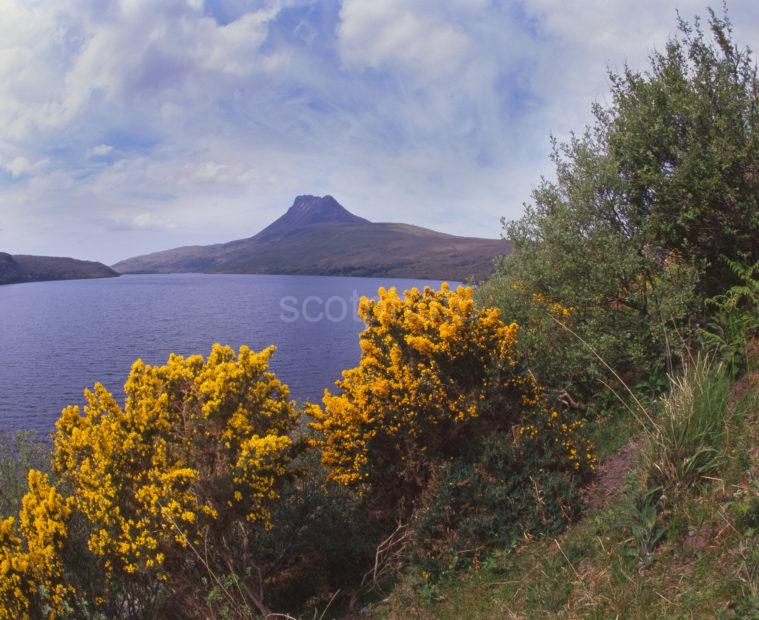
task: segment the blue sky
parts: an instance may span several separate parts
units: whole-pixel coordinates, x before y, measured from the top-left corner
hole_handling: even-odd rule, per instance
[[[541,174],[550,175],[549,136],[565,137],[588,122],[591,102],[607,100],[606,67],[644,67],[648,52],[662,45],[674,28],[676,8],[687,18],[706,12],[703,1],[623,0],[341,0],[0,0],[0,251],[73,256],[111,262],[137,254],[187,244],[219,242],[252,235],[284,211],[297,193],[332,194],[348,209],[371,220],[411,222],[451,233],[495,237],[500,234],[500,217],[517,218]],[[759,2],[740,0],[728,3],[738,39],[759,48]]]

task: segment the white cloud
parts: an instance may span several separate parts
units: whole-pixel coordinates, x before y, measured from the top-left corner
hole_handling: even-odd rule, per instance
[[[213,161],[207,161],[199,163],[188,163],[183,166],[176,178],[176,182],[181,185],[210,184],[222,185],[227,187],[233,185],[247,185],[254,179],[253,171],[241,165],[220,164]]]
[[[71,60],[71,55],[66,48],[66,29],[61,25],[56,11],[47,6],[13,0],[3,0],[0,4],[0,94],[0,118],[6,139],[21,138],[33,126],[46,125],[60,114],[59,105],[52,94],[61,89],[66,64]],[[75,36],[75,27],[70,32]]]
[[[343,0],[338,33],[341,58],[349,66],[378,68],[384,65],[395,65],[420,77],[442,77],[456,73],[470,48],[470,39],[465,31],[440,15],[443,3],[423,0]]]
[[[35,162],[29,161],[26,157],[18,156],[6,162],[0,162],[0,167],[9,173],[13,177],[20,177],[36,173],[44,169],[48,163],[48,159],[42,159]]]
[[[248,12],[230,24],[222,25],[203,13],[202,2],[126,0],[103,2],[81,2],[66,0],[31,4],[23,0],[1,0],[0,8],[0,121],[15,138],[24,139],[30,132],[60,128],[103,100],[117,106],[125,106],[170,94],[177,98],[191,97],[214,101],[252,75],[277,69],[283,56],[259,54],[259,50],[267,35],[267,24],[278,15],[280,3],[273,3],[265,8]]]
[[[131,222],[134,227],[140,229],[168,229],[176,227],[174,223],[152,213],[141,213],[132,218]]]
[[[100,144],[88,150],[88,157],[100,157],[108,155],[114,151],[113,146],[106,144]]]
[[[373,220],[413,222],[456,233],[498,236],[500,216],[516,217],[541,173],[551,173],[547,156],[551,131],[561,137],[589,121],[590,103],[607,95],[606,67],[644,66],[647,54],[674,30],[676,5],[686,18],[703,10],[702,0],[583,1],[531,0],[515,3],[474,0],[344,0],[338,4],[319,0],[0,0],[0,169],[1,249],[48,254],[74,253],[80,243],[92,257],[108,261],[177,245],[224,241],[252,234],[279,215],[298,193],[332,193],[348,207]],[[730,1],[737,37],[759,49],[759,5],[752,0]]]

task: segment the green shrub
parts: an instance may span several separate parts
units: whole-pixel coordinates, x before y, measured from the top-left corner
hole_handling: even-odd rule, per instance
[[[706,349],[728,366],[734,376],[750,370],[751,362],[749,351],[749,342],[759,335],[759,262],[747,267],[735,261],[726,260],[738,283],[724,293],[707,301],[713,312],[712,317],[703,333]]]
[[[555,180],[542,179],[521,219],[505,224],[505,237],[512,242],[513,252],[500,263],[496,276],[479,289],[480,301],[497,306],[522,325],[535,325],[530,337],[521,340],[540,383],[588,397],[609,377],[589,349],[561,332],[534,300],[535,296],[573,311],[562,319],[627,381],[657,390],[662,385],[658,378],[677,365],[681,342],[691,343],[706,315],[704,299],[724,293],[740,277],[729,261],[750,265],[759,259],[759,177],[754,172],[759,164],[759,109],[755,102],[759,84],[751,55],[733,42],[730,21],[710,13],[708,36],[697,23],[679,22],[679,35],[670,39],[663,51],[653,53],[648,71],[611,74],[611,104],[594,106],[594,123],[564,144],[554,143]]]
[[[320,455],[315,451],[306,451],[294,463],[298,475],[287,481],[281,491],[280,500],[272,510],[271,527],[257,527],[253,534],[257,551],[256,566],[261,571],[268,604],[273,608],[297,613],[306,609],[324,607],[336,591],[355,590],[360,584],[363,576],[370,568],[376,548],[384,532],[366,510],[364,500],[342,485],[327,480],[326,472],[320,462]]]
[[[525,534],[559,532],[580,513],[582,503],[579,491],[581,482],[590,472],[590,467],[585,460],[580,468],[569,458],[560,436],[575,433],[566,422],[558,423],[553,436],[544,424],[533,438],[527,431],[516,439],[513,434],[494,433],[485,439],[476,460],[456,459],[440,467],[430,483],[412,520],[414,560],[430,572],[437,572],[453,560],[465,562],[479,557],[494,547],[504,547]],[[575,436],[573,445],[579,443]]]

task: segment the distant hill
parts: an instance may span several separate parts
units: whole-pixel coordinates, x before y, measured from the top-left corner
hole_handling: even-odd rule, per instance
[[[18,283],[39,281],[117,277],[119,273],[101,263],[62,257],[48,257],[24,255],[11,255],[0,251],[0,285]]]
[[[502,240],[454,236],[411,225],[391,223],[374,223],[350,213],[331,196],[318,197],[306,195],[298,196],[285,214],[253,237],[211,246],[188,246],[127,259],[112,266],[118,273],[161,273],[180,272],[379,276],[459,280],[481,280],[492,272],[493,258],[510,252],[510,245]]]

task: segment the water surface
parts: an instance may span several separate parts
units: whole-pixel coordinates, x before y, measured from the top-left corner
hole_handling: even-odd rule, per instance
[[[396,286],[400,289],[439,283],[417,280],[299,276],[174,274],[170,275],[132,275],[111,279],[50,282],[0,286],[0,431],[27,429],[49,434],[64,405],[81,403],[83,389],[100,381],[123,402],[122,387],[133,361],[139,356],[147,363],[163,363],[170,353],[207,355],[214,341],[238,347],[244,344],[257,350],[276,343],[278,349],[271,366],[290,387],[293,399],[319,399],[325,387],[331,387],[342,369],[354,366],[359,358],[358,334],[364,325],[354,317],[356,298],[361,295],[375,295],[379,286]]]

